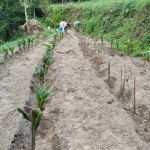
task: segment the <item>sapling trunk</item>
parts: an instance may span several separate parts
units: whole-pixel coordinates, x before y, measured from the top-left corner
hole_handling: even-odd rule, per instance
[[[32,127],[31,125],[32,129],[32,150],[35,150],[35,131],[36,133],[35,129],[36,131],[35,124],[35,113],[36,112],[32,111],[32,119],[31,117],[32,121]]]
[[[136,113],[136,108],[135,95],[135,83],[136,81],[134,76],[134,113]]]
[[[108,82],[110,85],[110,61],[108,64]]]
[[[24,118],[31,122],[32,128],[32,150],[35,150],[35,136],[36,130],[40,122],[42,117],[42,113],[37,110],[32,110],[31,119],[29,117],[22,109],[18,108],[18,110],[17,108],[18,112],[22,114]]]
[[[126,74],[126,70],[125,68],[124,80],[123,86],[122,89],[122,95],[123,95],[125,83]]]

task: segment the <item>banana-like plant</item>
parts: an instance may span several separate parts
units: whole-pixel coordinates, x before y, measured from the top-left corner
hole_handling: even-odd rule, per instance
[[[51,45],[52,43],[52,51],[54,49],[56,45],[56,41],[55,38],[52,38],[50,42]]]
[[[27,39],[28,47],[28,51],[29,49],[30,44],[31,42],[31,37],[28,37]]]
[[[35,38],[34,37],[30,37],[30,40],[33,46],[33,42]]]
[[[13,52],[15,48],[15,46],[9,45],[8,46],[8,47],[12,54],[13,56]]]
[[[53,52],[55,45],[53,44],[48,44],[42,43],[44,44],[40,44],[46,46],[47,48],[46,47],[46,52],[50,51]]]
[[[39,32],[37,35],[36,33],[36,37],[35,35],[36,39],[38,39],[39,42],[40,34]]]
[[[21,47],[22,43],[19,39],[17,42],[18,48],[19,46],[19,51],[21,51]]]
[[[116,40],[116,44],[115,42],[116,46],[116,49],[119,49],[119,43],[120,45],[119,40]]]
[[[0,45],[3,45],[5,42],[2,40],[0,40]]]
[[[143,53],[143,56],[145,60],[149,60],[148,59],[150,60],[150,51],[147,51]]]
[[[53,35],[54,41],[56,42],[58,35],[57,33]]]
[[[53,62],[54,64],[54,60],[51,60],[51,56],[47,57],[49,58],[43,57],[43,62],[44,62],[42,66],[44,74],[45,73],[46,73],[49,67]]]
[[[25,51],[25,46],[27,42],[25,38],[23,38],[22,41],[21,41],[24,48]]]
[[[135,45],[135,41],[131,41],[129,38],[126,42],[127,48],[127,53],[129,57],[129,53],[133,51],[133,46]]]
[[[44,37],[44,41],[47,36],[48,38],[48,34],[45,32],[43,32],[42,35]]]
[[[149,60],[150,60],[150,51],[147,51],[143,53],[143,55],[145,62],[144,62],[146,66],[146,61]]]
[[[63,39],[64,33],[62,31],[60,34],[60,39]]]
[[[5,61],[9,60],[8,59],[8,48],[3,47],[2,49],[4,56],[3,56]]]
[[[43,85],[44,83],[44,71],[42,67],[40,65],[39,67],[35,67],[37,74],[38,77],[41,84]]]
[[[46,98],[55,94],[51,93],[48,93],[49,89],[50,91],[51,86],[49,85],[47,85],[44,91],[42,89],[40,84],[36,84],[38,85],[38,90],[35,89],[35,93],[34,96],[37,102],[38,102],[37,106],[42,112],[44,110],[43,106],[46,101]]]
[[[25,119],[31,122],[32,128],[32,150],[35,150],[35,134],[38,126],[41,120],[42,116],[42,112],[40,112],[37,110],[32,110],[31,119],[30,118],[22,109],[18,108],[17,107],[17,111],[22,114]]]

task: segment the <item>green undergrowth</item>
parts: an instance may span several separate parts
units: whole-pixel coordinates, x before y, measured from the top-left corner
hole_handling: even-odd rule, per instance
[[[67,21],[73,28],[73,23],[77,20],[81,21],[82,25],[80,26],[79,31],[82,34],[89,34],[95,37],[102,38],[112,43],[114,48],[120,50],[124,52],[128,52],[129,51],[136,56],[144,56],[143,54],[148,51],[150,51],[150,0],[112,0],[101,0],[99,1],[92,1],[79,3],[71,3],[63,5],[58,4],[50,6],[46,8],[47,14],[45,21],[46,26],[50,26],[53,28],[58,28],[59,22],[63,20]],[[128,41],[133,44],[130,48]],[[150,55],[146,59],[150,60]]]

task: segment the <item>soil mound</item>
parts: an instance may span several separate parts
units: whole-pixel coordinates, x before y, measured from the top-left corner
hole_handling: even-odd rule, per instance
[[[20,26],[20,29],[27,34],[29,34],[30,35],[39,33],[44,31],[44,29],[41,25],[40,27],[40,24],[37,20],[33,19],[32,18],[29,22],[29,32],[27,33],[27,26],[26,22],[25,24]]]

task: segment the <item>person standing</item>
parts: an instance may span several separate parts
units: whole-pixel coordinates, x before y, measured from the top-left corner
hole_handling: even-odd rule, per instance
[[[76,21],[74,24],[74,28],[77,26],[81,25],[80,21]]]
[[[67,22],[63,21],[62,20],[59,24],[59,33],[61,33],[62,32],[67,34],[68,32],[67,31],[67,27],[70,26]]]

